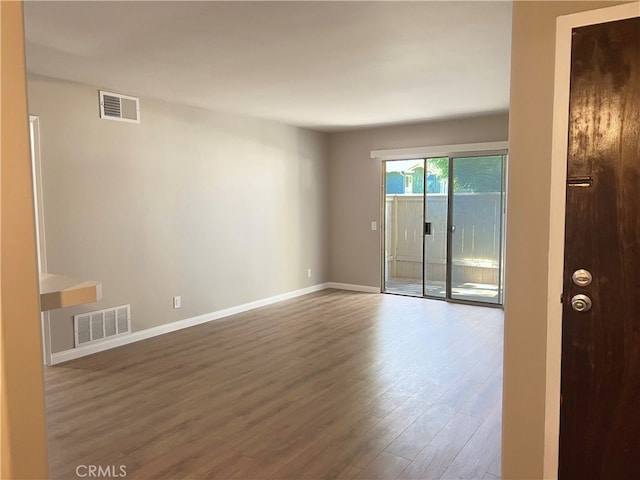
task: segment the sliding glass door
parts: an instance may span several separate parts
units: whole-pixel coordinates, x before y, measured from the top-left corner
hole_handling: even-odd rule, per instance
[[[424,232],[424,295],[430,297],[447,298],[447,239],[448,205],[449,161],[448,157],[426,159],[424,214],[425,221]]]
[[[485,154],[391,161],[384,162],[384,272],[383,291],[390,293],[446,299],[451,301],[502,304],[502,292],[504,211],[504,175],[506,154],[489,155]]]
[[[504,174],[505,155],[458,157],[451,159],[451,180],[453,184],[450,194],[449,233],[449,255],[450,299],[457,300],[501,304],[502,298],[501,285],[503,250]]]
[[[424,159],[384,162],[384,187],[385,195],[384,218],[384,292],[416,296],[423,296],[423,240],[424,184]]]

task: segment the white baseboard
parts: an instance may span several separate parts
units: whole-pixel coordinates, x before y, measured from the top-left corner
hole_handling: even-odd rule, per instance
[[[354,291],[368,293],[381,293],[379,287],[351,284],[342,283],[334,282],[328,282],[326,288],[330,288],[337,289]]]
[[[173,322],[143,330],[95,344],[83,346],[51,354],[51,365],[57,364],[139,341],[219,319],[258,308],[329,288],[342,288],[328,283],[323,283],[309,287],[274,296],[214,312]]]

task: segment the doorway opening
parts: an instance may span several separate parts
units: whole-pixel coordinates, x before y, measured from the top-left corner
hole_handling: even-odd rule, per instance
[[[460,302],[501,306],[503,301],[505,190],[506,151],[398,160],[383,161],[383,190],[384,194],[383,221],[383,292],[396,294],[434,298]]]

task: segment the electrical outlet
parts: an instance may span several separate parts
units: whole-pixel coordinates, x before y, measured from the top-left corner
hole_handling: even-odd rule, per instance
[[[173,308],[176,309],[182,308],[181,307],[181,296],[174,296],[173,299]]]
[[[311,278],[312,274],[312,270],[310,269],[311,268],[307,269],[307,278]]]

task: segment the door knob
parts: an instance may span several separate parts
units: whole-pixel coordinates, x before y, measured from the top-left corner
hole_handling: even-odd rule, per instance
[[[573,296],[571,300],[571,305],[574,311],[579,312],[586,312],[590,310],[592,306],[592,302],[590,298],[583,294],[578,294]]]
[[[577,269],[572,275],[572,281],[577,285],[583,287],[590,285],[593,279],[592,274],[585,269]]]

